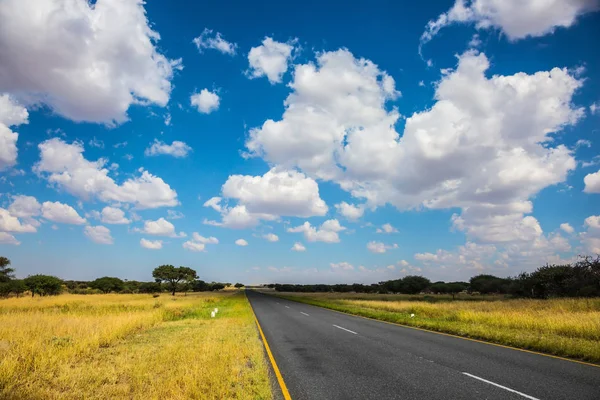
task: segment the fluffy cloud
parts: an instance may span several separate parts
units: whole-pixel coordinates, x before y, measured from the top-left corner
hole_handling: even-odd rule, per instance
[[[600,170],[596,171],[598,172],[587,174],[584,178],[584,182],[585,186],[584,188],[584,192],[589,193],[600,193]]]
[[[330,266],[333,271],[345,271],[354,270],[354,266],[347,262],[341,262],[339,263],[330,263]]]
[[[91,5],[85,0],[8,0],[0,2],[0,54],[4,55],[0,68],[0,91],[16,93],[29,103],[45,103],[59,114],[73,120],[109,123],[120,123],[127,120],[127,110],[131,104],[150,103],[165,106],[169,99],[173,69],[180,67],[180,60],[170,60],[158,52],[154,44],[161,36],[150,28],[142,2],[135,0],[116,1],[100,0]]]
[[[363,216],[364,212],[364,206],[362,205],[355,206],[346,202],[342,202],[334,206],[340,214],[346,218],[350,220],[356,220]]]
[[[501,31],[512,41],[529,37],[538,37],[553,33],[556,28],[561,27],[567,28],[573,25],[580,15],[597,9],[598,4],[597,0],[462,0],[456,0],[452,8],[427,24],[426,29],[421,38],[421,44],[428,42],[444,27],[452,24],[463,23],[474,23],[477,29],[497,29]]]
[[[42,217],[50,221],[60,223],[80,225],[86,223],[86,219],[81,217],[74,208],[66,204],[58,202],[44,202],[42,205]]]
[[[35,226],[31,224],[23,224],[17,217],[7,210],[3,208],[0,208],[0,232],[30,233],[37,231]]]
[[[140,245],[145,248],[154,250],[161,249],[163,244],[161,240],[153,240],[155,241],[144,239],[146,238],[142,238],[140,241]]]
[[[236,245],[241,246],[247,246],[248,244],[248,242],[246,240],[242,239],[237,239],[235,242]]]
[[[320,197],[318,184],[312,179],[299,172],[292,170],[284,170],[272,169],[262,176],[236,175],[231,175],[222,187],[222,194],[224,198],[237,200],[238,204],[233,207],[220,204],[224,200],[220,197],[213,197],[204,203],[204,207],[210,207],[222,214],[222,223],[212,221],[211,224],[240,229],[256,226],[262,220],[275,220],[280,216],[291,216],[304,217],[325,215],[329,209]]]
[[[100,244],[113,244],[113,239],[108,228],[100,225],[96,226],[87,225],[84,230],[85,235],[94,242]]]
[[[152,235],[174,237],[185,237],[185,234],[182,232],[176,234],[174,225],[162,217],[157,220],[149,220],[144,222],[144,228],[140,232]]]
[[[223,186],[222,191],[224,197],[238,200],[243,205],[252,213],[265,214],[272,214],[282,216],[295,216],[299,217],[322,216],[327,213],[328,208],[324,201],[320,198],[318,184],[312,179],[299,172],[292,170],[287,171],[272,169],[262,176],[234,175],[230,176]]]
[[[213,35],[213,30],[205,28],[201,35],[193,39],[193,42],[197,47],[200,53],[202,53],[204,49],[214,49],[224,54],[232,56],[236,53],[237,44],[226,41],[222,36],[221,33],[217,32]]]
[[[101,214],[101,221],[108,224],[129,224],[131,221],[125,217],[124,211],[118,208],[111,207],[107,206],[102,209]]]
[[[34,196],[17,195],[13,197],[13,201],[8,209],[13,216],[21,218],[25,218],[32,217],[40,215],[41,209],[41,205]]]
[[[340,225],[338,220],[332,219],[324,222],[319,229],[314,227],[307,221],[302,225],[292,228],[288,228],[286,232],[297,233],[303,233],[306,240],[310,242],[314,242],[318,241],[328,243],[336,243],[340,242],[338,232],[347,229]]]
[[[255,78],[266,76],[271,84],[279,83],[288,68],[288,63],[292,57],[292,52],[294,48],[295,41],[284,43],[278,42],[269,37],[265,38],[260,46],[251,48],[248,57],[249,64],[248,77]]]
[[[398,230],[388,223],[381,225],[381,228],[377,228],[376,233],[384,233],[388,234],[393,233],[397,233],[398,231]]]
[[[294,80],[289,84],[292,92],[285,101],[285,111],[280,121],[268,120],[260,127],[251,130],[246,145],[250,156],[260,156],[270,163],[289,168],[299,168],[310,177],[336,182],[355,197],[365,199],[369,207],[390,203],[401,210],[422,207],[434,209],[460,208],[464,211],[454,219],[455,226],[476,239],[492,240],[499,236],[505,241],[536,236],[538,223],[524,215],[532,211],[528,199],[544,188],[561,182],[577,166],[570,149],[553,143],[551,134],[577,122],[583,115],[583,109],[574,107],[570,101],[582,83],[565,69],[556,68],[546,72],[486,77],[489,61],[485,55],[471,50],[459,56],[456,70],[445,70],[435,92],[436,101],[430,109],[415,113],[407,119],[402,135],[393,128],[400,117],[396,109],[386,109],[386,102],[398,96],[393,79],[368,60],[355,58],[347,50],[319,53],[316,63],[295,66]],[[485,224],[494,226],[495,234],[485,234]]]
[[[293,251],[301,252],[306,251],[306,247],[301,243],[296,241],[291,249]]]
[[[147,156],[168,155],[178,158],[182,158],[187,156],[192,150],[192,148],[184,142],[178,141],[173,141],[171,145],[169,145],[164,142],[155,139],[151,146],[146,149],[144,154]]]
[[[372,242],[368,242],[366,246],[369,251],[373,253],[377,253],[381,254],[386,252],[387,250],[392,249],[398,248],[397,244],[389,245],[385,245],[385,244],[381,242],[371,241]]]
[[[21,242],[17,240],[14,236],[8,233],[4,232],[0,232],[0,244],[20,245],[22,243]]]
[[[83,157],[83,144],[76,142],[69,144],[58,138],[53,138],[39,144],[40,154],[40,161],[34,165],[34,171],[43,176],[51,183],[82,199],[87,200],[94,196],[105,202],[120,202],[133,204],[139,209],[178,205],[177,194],[173,189],[160,178],[155,176],[140,168],[141,175],[127,180],[119,185],[108,175],[109,171],[105,166],[107,162],[104,158],[96,161],[89,161]]]
[[[275,242],[279,241],[279,237],[276,234],[270,233],[263,235],[263,238],[270,242]]]
[[[568,223],[563,223],[561,224],[560,225],[560,229],[561,229],[568,234],[572,234],[574,232],[574,228]]]
[[[190,98],[191,105],[197,107],[198,111],[205,114],[208,114],[218,109],[220,104],[220,99],[216,92],[211,92],[206,89],[202,89],[200,93],[193,94]]]
[[[17,161],[18,150],[16,145],[18,138],[18,133],[12,131],[9,127],[18,125],[28,123],[28,113],[25,108],[16,103],[14,99],[6,94],[0,96],[0,172],[16,165]],[[0,64],[0,82],[2,69]]]
[[[600,254],[600,215],[595,216],[591,216],[585,219],[584,225],[588,231],[582,233],[581,236],[582,242],[585,244],[588,251],[593,254]]]
[[[196,232],[194,232],[191,240],[185,242],[182,246],[186,249],[191,251],[200,252],[205,251],[206,244],[218,244],[219,242],[217,238],[213,237],[209,237],[207,238],[200,235]]]

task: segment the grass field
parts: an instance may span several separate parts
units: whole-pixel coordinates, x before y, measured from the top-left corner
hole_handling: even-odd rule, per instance
[[[276,295],[289,299],[366,317],[479,339],[506,345],[600,363],[600,299],[552,299],[548,300],[508,299],[493,298],[486,301],[479,300],[473,301],[458,300],[452,301],[450,297],[394,295],[376,295],[333,293],[280,293]]]
[[[157,298],[147,295],[64,295],[53,297],[0,299],[0,398],[7,399],[111,399],[118,398],[141,399],[271,399],[271,393],[267,365],[250,306],[243,292],[203,293],[172,297],[164,294]],[[210,311],[216,307],[220,308],[216,318],[210,318]]]

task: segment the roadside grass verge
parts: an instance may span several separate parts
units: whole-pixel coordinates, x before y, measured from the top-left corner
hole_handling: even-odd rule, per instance
[[[370,300],[367,295],[362,294],[359,299],[339,294],[300,293],[283,293],[275,295],[291,300],[352,314],[395,323],[484,340],[495,343],[593,362],[600,363],[600,299],[551,299],[547,300],[511,299],[493,301],[431,300],[433,301],[378,299]]]
[[[49,298],[0,300],[0,398],[21,399],[46,399],[69,398],[104,399],[124,398],[135,399],[184,399],[191,398],[214,399],[271,399],[268,370],[250,306],[243,292],[203,293],[172,297],[165,295],[155,298],[150,295],[67,295]],[[216,318],[210,318],[210,311],[216,307],[220,308]]]

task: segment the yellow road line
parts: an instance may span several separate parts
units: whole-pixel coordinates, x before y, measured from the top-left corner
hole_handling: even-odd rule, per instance
[[[369,320],[385,323],[402,327],[442,335],[475,342],[519,351],[543,356],[562,360],[598,368],[600,368],[600,365],[572,359],[562,357],[550,354],[543,353],[531,350],[523,349],[491,342],[451,334],[412,326],[378,319],[336,310],[331,308],[305,303],[301,301],[292,300],[286,297],[285,299],[321,308],[346,315],[362,318]],[[273,295],[274,297],[278,297],[277,295]]]
[[[264,345],[269,358],[276,376],[284,398],[286,400],[292,400],[288,390],[280,371],[271,351],[266,338],[264,334],[260,324],[253,309],[251,302],[248,300],[250,304],[256,323]]]

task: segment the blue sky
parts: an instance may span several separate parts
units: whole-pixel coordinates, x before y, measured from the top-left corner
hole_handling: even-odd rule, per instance
[[[438,1],[426,6],[378,0],[349,7],[348,2],[304,3],[302,7],[272,2],[219,4],[98,0],[91,6],[81,0],[6,0],[0,4],[0,252],[11,259],[19,276],[43,272],[67,279],[91,279],[105,275],[149,281],[153,267],[166,263],[194,267],[202,279],[254,283],[281,282],[375,282],[417,273],[435,280],[459,280],[484,272],[507,277],[549,263],[570,262],[579,254],[600,253],[600,57],[595,40],[600,34],[598,2],[584,0],[508,1]]]

